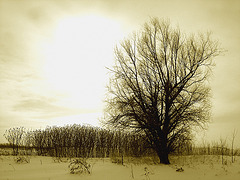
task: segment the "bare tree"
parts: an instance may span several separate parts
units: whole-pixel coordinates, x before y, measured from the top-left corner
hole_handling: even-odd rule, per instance
[[[116,47],[115,51],[116,65],[110,70],[112,73],[108,89],[108,97],[106,111],[106,123],[114,127],[134,129],[141,133],[145,134],[150,145],[157,153],[161,163],[169,164],[168,154],[176,149],[179,144],[190,139],[191,129],[193,125],[202,126],[208,121],[210,109],[209,96],[210,89],[207,84],[206,80],[213,64],[212,59],[220,53],[218,43],[211,40],[210,33],[203,34],[196,36],[185,37],[178,29],[170,28],[170,22],[153,18],[150,22],[145,24],[142,30],[131,37],[121,42],[120,47]]]
[[[221,150],[222,162],[222,166],[224,163],[224,156],[226,152],[227,149],[226,144],[226,139],[223,139],[221,136],[220,139],[220,146]]]
[[[24,137],[25,132],[25,128],[23,127],[17,127],[15,128],[11,128],[7,130],[6,131],[4,135],[4,136],[10,144],[12,146],[13,150],[13,155],[18,155],[19,151],[19,146],[22,145],[23,135]]]
[[[232,164],[234,161],[234,154],[235,156],[234,151],[234,143],[237,132],[235,128],[232,134],[231,148]]]

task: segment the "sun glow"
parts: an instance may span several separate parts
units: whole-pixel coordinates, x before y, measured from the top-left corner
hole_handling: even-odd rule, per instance
[[[55,32],[51,41],[45,44],[43,48],[44,50],[44,57],[45,61],[44,68],[44,73],[47,80],[54,89],[63,93],[68,97],[63,101],[64,105],[83,108],[92,108],[97,106],[101,103],[104,92],[105,83],[107,78],[106,75],[106,66],[109,66],[113,60],[113,48],[115,44],[121,37],[120,26],[115,22],[106,18],[98,16],[83,16],[81,17],[69,17],[61,20],[56,28]]]

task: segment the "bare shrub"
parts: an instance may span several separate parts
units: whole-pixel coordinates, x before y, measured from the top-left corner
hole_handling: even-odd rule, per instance
[[[4,135],[4,136],[11,146],[13,150],[13,155],[18,155],[19,151],[19,146],[21,146],[22,145],[23,137],[25,133],[25,128],[23,127],[18,127],[14,128],[11,128],[7,130],[6,131]]]
[[[0,156],[7,156],[11,155],[11,151],[8,149],[0,149]]]
[[[112,156],[111,159],[112,163],[119,164],[123,165],[123,157]]]
[[[85,158],[76,158],[78,159],[73,159],[70,163],[68,167],[69,167],[71,175],[72,174],[91,174],[90,168],[91,170],[91,164],[88,163]]]
[[[26,156],[18,156],[14,158],[14,161],[19,164],[26,163],[30,163],[30,158]]]

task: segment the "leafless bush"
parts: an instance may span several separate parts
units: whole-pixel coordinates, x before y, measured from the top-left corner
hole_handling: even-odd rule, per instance
[[[26,163],[30,163],[30,158],[26,156],[18,156],[14,158],[14,161],[19,164]]]
[[[7,130],[6,131],[4,135],[4,136],[6,139],[10,144],[13,149],[13,155],[18,155],[19,151],[19,146],[21,146],[23,141],[23,137],[25,133],[25,128],[23,127],[18,127],[16,128],[11,128]]]
[[[71,174],[91,174],[90,168],[91,170],[91,164],[88,163],[85,158],[77,158],[79,159],[75,159],[70,162],[69,167],[68,165]]]
[[[112,163],[124,165],[123,157],[112,156],[111,159]]]

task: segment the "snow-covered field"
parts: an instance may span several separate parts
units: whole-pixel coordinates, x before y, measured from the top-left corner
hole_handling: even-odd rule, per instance
[[[108,158],[102,159],[88,159],[87,161],[91,166],[90,170],[92,174],[71,174],[69,168],[69,160],[63,158],[61,162],[51,157],[35,156],[27,157],[29,163],[24,162],[20,163],[16,163],[13,156],[0,156],[0,179],[3,180],[80,180],[78,179],[87,180],[127,180],[131,179],[142,180],[158,180],[162,179],[167,180],[219,180],[240,180],[240,157],[236,157],[235,162],[231,164],[231,157],[224,157],[224,164],[223,166],[221,156],[201,156],[174,156],[170,157],[172,163],[169,165],[154,164],[150,161],[145,159],[139,159],[129,160],[129,158],[124,158],[124,165],[120,164],[112,163],[112,160]],[[182,168],[182,172],[175,171]]]

